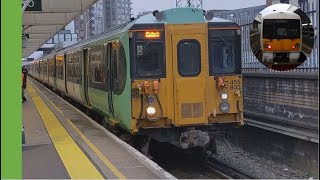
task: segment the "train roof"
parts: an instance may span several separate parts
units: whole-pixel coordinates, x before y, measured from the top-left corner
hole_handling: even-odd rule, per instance
[[[285,11],[273,11],[275,12],[270,12],[266,14],[263,17],[262,15],[262,19],[300,19],[300,16],[293,12]]]
[[[163,19],[159,21],[154,17],[152,13],[150,13],[135,20],[134,23],[137,24],[148,24],[155,23],[172,24],[176,24],[195,23],[216,22],[216,23],[223,22],[228,22],[232,23],[233,21],[225,19],[214,17],[210,20],[209,21],[205,19],[204,14],[204,10],[199,8],[193,8],[188,7],[184,8],[174,8],[162,11],[163,15]]]
[[[174,8],[162,11],[161,12],[163,15],[163,19],[159,20],[151,13],[140,17],[136,19],[115,27],[111,28],[105,32],[80,41],[72,45],[62,49],[50,53],[36,60],[53,58],[55,54],[61,54],[73,49],[81,48],[82,46],[100,41],[106,37],[114,36],[115,35],[124,33],[129,30],[141,25],[151,24],[156,26],[158,25],[160,26],[166,24],[176,24],[199,23],[207,23],[211,26],[220,26],[218,27],[227,26],[238,26],[236,23],[230,20],[214,17],[210,20],[206,20],[204,14],[204,10],[199,8],[191,8],[188,7],[184,8]]]

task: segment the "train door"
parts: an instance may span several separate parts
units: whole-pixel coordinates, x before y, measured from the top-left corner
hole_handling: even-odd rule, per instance
[[[86,102],[87,105],[90,105],[88,94],[88,86],[89,88],[88,80],[89,82],[88,68],[89,58],[88,49],[84,49],[83,52],[83,69],[82,67],[83,71],[83,90],[84,98]]]
[[[174,104],[174,109],[175,125],[182,125],[203,124],[207,123],[206,110],[207,78],[208,74],[207,65],[207,59],[205,39],[205,32],[201,33],[201,29],[183,27],[189,31],[185,31],[181,29],[177,31],[173,31],[171,35],[172,63],[173,90]]]

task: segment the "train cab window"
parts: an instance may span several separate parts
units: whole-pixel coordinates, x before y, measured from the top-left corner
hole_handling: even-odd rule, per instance
[[[185,77],[196,76],[200,74],[201,68],[201,48],[200,44],[197,40],[191,39],[187,39],[189,40],[182,40],[178,43],[177,47],[178,55],[178,71],[181,76]]]
[[[136,78],[145,77],[164,77],[165,73],[164,68],[165,70],[164,41],[164,33],[159,31],[155,32],[146,32],[138,32],[134,33],[134,38],[130,40],[131,52],[131,56],[133,59],[131,66],[131,76]],[[145,33],[150,33],[149,35]]]
[[[236,74],[241,72],[241,38],[240,34],[237,34],[237,30],[209,30],[209,64],[210,68],[209,69],[210,75],[219,74]]]
[[[275,19],[265,19],[263,22],[263,38],[270,39],[295,39],[300,38],[300,20],[294,19],[283,19],[279,20]]]

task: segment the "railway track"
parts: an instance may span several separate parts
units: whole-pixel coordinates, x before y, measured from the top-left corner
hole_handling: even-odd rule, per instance
[[[240,170],[227,164],[216,158],[210,153],[207,153],[208,157],[206,166],[208,169],[214,173],[218,174],[224,178],[229,179],[258,179],[255,177],[247,173],[243,172]]]

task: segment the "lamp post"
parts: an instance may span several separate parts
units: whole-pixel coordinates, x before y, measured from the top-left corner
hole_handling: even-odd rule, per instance
[[[86,26],[86,38],[87,40],[88,32],[88,25],[90,21],[94,18],[102,18],[102,16],[98,16],[96,17],[94,16],[92,17],[87,21]]]
[[[94,17],[95,16],[92,17],[87,21],[86,26],[86,38],[87,40],[88,32],[88,27],[87,29],[88,24]]]

